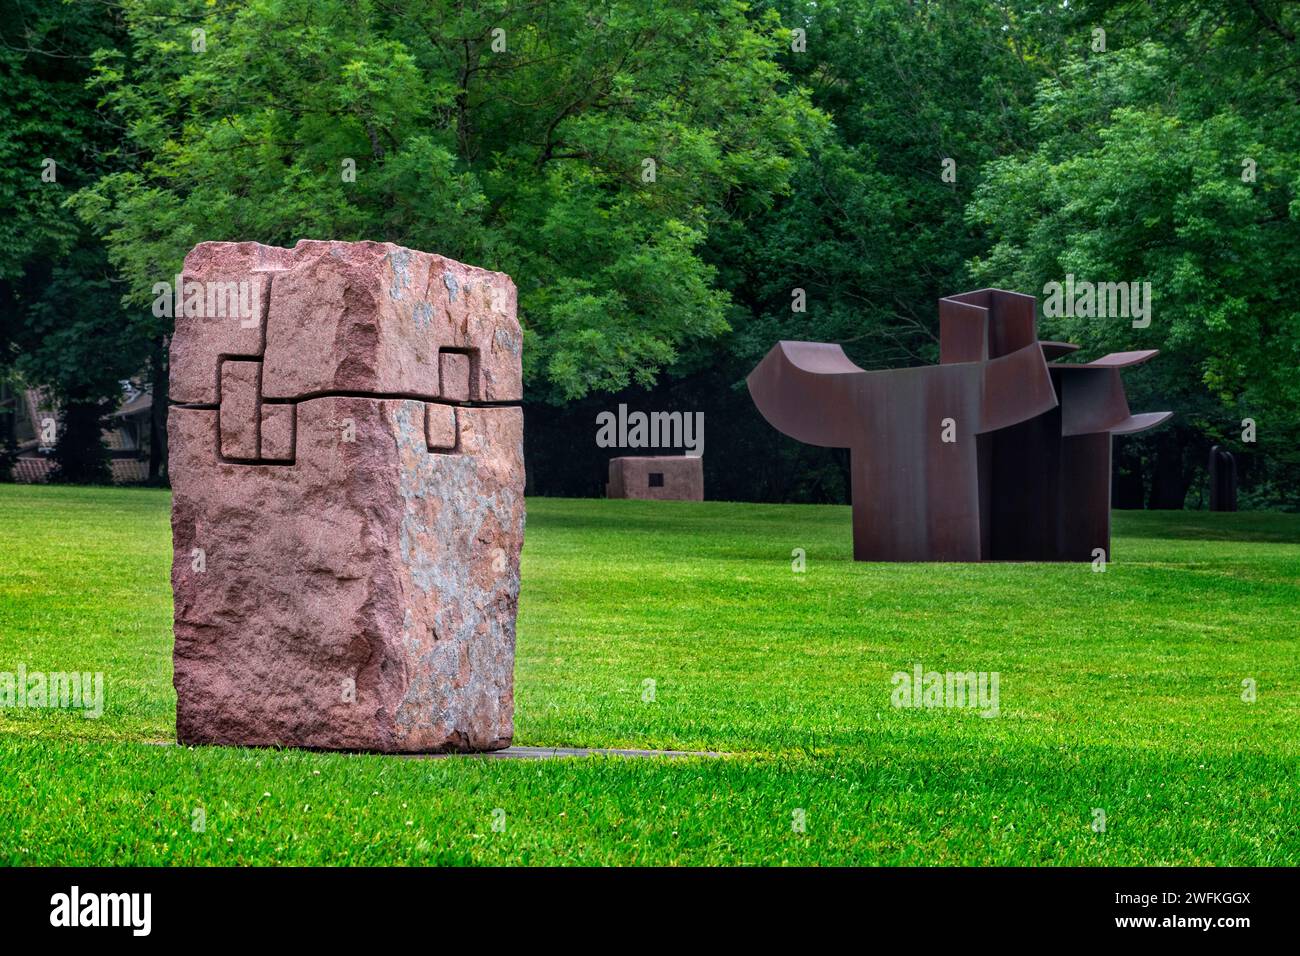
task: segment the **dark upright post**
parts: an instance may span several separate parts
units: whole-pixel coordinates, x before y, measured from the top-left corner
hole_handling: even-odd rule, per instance
[[[1210,511],[1237,511],[1237,472],[1235,456],[1216,444],[1211,448],[1209,462],[1210,486]]]

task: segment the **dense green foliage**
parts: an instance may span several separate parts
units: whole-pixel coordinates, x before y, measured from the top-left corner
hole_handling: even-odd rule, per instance
[[[710,422],[710,493],[740,499],[845,500],[844,455],[779,440],[752,410],[741,381],[777,338],[836,341],[868,369],[934,360],[939,296],[991,283],[1040,296],[1050,281],[1150,282],[1153,322],[1139,330],[1119,319],[1043,317],[1044,331],[1098,352],[1158,346],[1162,359],[1130,375],[1134,409],[1173,409],[1174,424],[1118,445],[1117,505],[1175,507],[1202,502],[1207,449],[1215,442],[1242,453],[1249,504],[1300,507],[1300,321],[1294,302],[1300,239],[1300,11],[1279,0],[1085,0],[1067,5],[1036,0],[667,0],[410,2],[406,0],[38,0],[14,5],[3,1],[0,202],[11,212],[0,224],[0,365],[75,402],[100,403],[130,374],[165,387],[165,324],[148,313],[154,283],[172,278],[187,248],[203,238],[289,243],[301,238],[389,239],[509,272],[520,286],[533,489],[547,494],[596,492],[607,452],[592,443],[594,413],[622,400],[647,408],[704,410]],[[40,182],[41,158],[60,157],[60,184]],[[1242,443],[1242,419],[1257,422],[1258,443]]]
[[[1160,451],[1155,476],[1169,481],[1153,504],[1179,508],[1211,441],[1241,449],[1242,419],[1256,420],[1260,448],[1276,466],[1293,474],[1289,501],[1295,504],[1294,474],[1300,461],[1300,228],[1300,63],[1291,29],[1235,3],[1112,5],[1106,53],[1074,55],[1041,84],[1031,115],[1037,146],[992,162],[967,214],[993,244],[972,266],[977,282],[1034,291],[1070,273],[1097,281],[1149,280],[1154,294],[1150,327],[1136,330],[1126,319],[1047,318],[1045,334],[1078,342],[1092,352],[1159,347],[1163,357],[1137,378],[1134,400],[1176,409],[1178,421],[1148,441]],[[1292,6],[1289,21],[1300,26]]]
[[[702,749],[729,753],[720,759],[543,761],[425,760],[232,748],[175,749],[150,744],[173,739],[175,698],[171,682],[168,496],[160,490],[0,488],[0,662],[105,673],[104,714],[97,720],[61,710],[0,710],[0,862],[36,864],[550,864],[1299,864],[1300,658],[1297,653],[1300,516],[1125,512],[1117,516],[1113,563],[1103,575],[1083,564],[875,565],[852,562],[847,508],[531,499],[523,561],[516,671],[517,744]],[[923,667],[1000,672],[999,715],[891,708],[892,673]],[[792,573],[792,548],[806,549],[806,572]],[[1094,807],[1106,812],[1106,832],[1094,832]],[[1254,703],[1242,700],[1244,678],[1258,687]],[[505,809],[505,831],[492,831],[494,809]],[[206,812],[203,832],[193,830],[195,808]],[[807,832],[791,827],[802,808]]]
[[[68,209],[67,200],[80,188],[92,187],[113,168],[121,132],[105,120],[88,85],[96,50],[117,45],[124,36],[116,9],[100,3],[23,2],[0,0],[0,211],[0,371],[0,377],[13,370],[27,383],[48,388],[67,410],[70,425],[58,433],[56,475],[77,482],[107,481],[108,472],[97,424],[120,394],[120,381],[143,372],[160,333],[147,311],[124,308],[121,285],[110,266],[103,242]],[[0,444],[8,437],[9,427],[0,427]]]
[[[797,92],[779,90],[782,76],[773,59],[783,33],[773,15],[750,20],[734,1],[672,4],[553,2],[538,6],[495,2],[461,5],[375,0],[258,0],[241,4],[128,0],[123,5],[132,36],[126,53],[103,57],[98,82],[140,159],[131,169],[104,178],[80,197],[80,212],[106,230],[112,254],[139,305],[149,303],[151,284],[174,273],[188,248],[201,239],[256,239],[283,244],[305,237],[390,240],[509,272],[519,280],[530,385],[557,400],[648,381],[674,360],[680,345],[724,331],[726,297],[697,251],[711,229],[739,208],[760,207],[785,188],[804,139],[822,122]],[[187,11],[181,18],[158,15],[164,9]]]

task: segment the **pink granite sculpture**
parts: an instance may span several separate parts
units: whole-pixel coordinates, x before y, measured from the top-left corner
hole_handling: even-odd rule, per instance
[[[521,408],[521,330],[516,318],[516,291],[510,277],[390,244],[302,241],[291,250],[252,243],[202,243],[187,256],[171,352],[170,473],[173,490],[175,677],[178,739],[187,744],[275,745],[394,752],[472,751],[505,748],[512,738],[514,638],[524,515]],[[221,309],[233,299],[251,308]]]
[[[617,457],[610,460],[606,497],[651,500],[677,500],[702,501],[704,497],[702,458],[697,456],[635,456]]]

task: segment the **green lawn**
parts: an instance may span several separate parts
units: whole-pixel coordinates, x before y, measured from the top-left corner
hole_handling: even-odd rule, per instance
[[[722,759],[432,760],[302,752],[154,746],[173,737],[168,495],[161,491],[0,486],[0,670],[103,671],[107,685],[102,719],[49,710],[0,710],[0,862],[15,864],[555,864],[1300,864],[1300,515],[1117,513],[1113,563],[1103,575],[1087,565],[864,565],[851,562],[848,508],[540,499],[530,500],[518,631],[516,744],[724,750]],[[965,710],[892,708],[892,673],[924,669],[999,672],[1000,716],[988,720]],[[791,549],[806,549],[807,572],[792,572]],[[1243,702],[1243,679],[1256,681],[1257,701]],[[1094,808],[1105,810],[1105,832],[1093,831]],[[655,681],[654,701],[642,700],[646,679]]]

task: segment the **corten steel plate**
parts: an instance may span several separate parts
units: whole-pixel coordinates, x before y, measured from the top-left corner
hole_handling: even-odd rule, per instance
[[[878,561],[1091,560],[1099,547],[1109,559],[1110,434],[1128,434],[1161,424],[1171,413],[1130,414],[1118,370],[1152,358],[1155,350],[1117,353],[1087,364],[1049,364],[1049,359],[1072,353],[1077,345],[1037,340],[1034,297],[987,288],[940,300],[940,365],[869,373],[852,363],[837,344],[779,341],[747,378],[751,396],[766,420],[782,433],[809,444],[850,449],[855,560]]]

